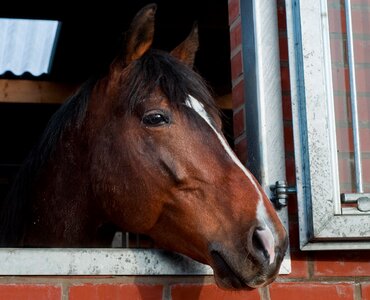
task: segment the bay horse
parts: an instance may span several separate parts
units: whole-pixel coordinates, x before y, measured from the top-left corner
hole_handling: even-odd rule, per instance
[[[232,289],[255,288],[271,283],[277,274],[287,247],[287,235],[270,201],[257,181],[236,157],[223,136],[220,117],[213,98],[202,78],[192,68],[198,45],[198,30],[195,25],[189,36],[170,53],[152,49],[156,4],[150,4],[141,9],[134,18],[127,33],[125,53],[112,62],[106,75],[86,82],[52,117],[39,143],[31,152],[2,206],[0,222],[1,243],[2,247],[108,247],[114,232],[111,228],[148,235],[161,247],[184,254],[213,268],[216,282],[220,287]]]

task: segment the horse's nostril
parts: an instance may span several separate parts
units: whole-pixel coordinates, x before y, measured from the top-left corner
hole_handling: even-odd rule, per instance
[[[267,258],[269,258],[269,255],[266,250],[261,240],[260,236],[257,232],[257,229],[253,234],[252,241],[253,249],[256,251],[263,253],[263,255]]]
[[[275,259],[275,247],[274,238],[272,234],[270,229],[266,228],[261,228],[259,227],[254,230],[252,237],[252,245],[253,249],[250,250],[253,252],[257,259],[262,259],[269,262],[269,265],[273,263]]]

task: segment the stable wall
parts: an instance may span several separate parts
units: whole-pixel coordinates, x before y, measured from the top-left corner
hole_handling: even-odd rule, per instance
[[[215,284],[212,276],[47,276],[16,276],[0,278],[0,299],[57,300],[133,299],[168,300],[191,300],[195,299],[206,300],[224,300],[259,299],[264,300],[311,299],[315,300],[326,299],[348,299],[361,300],[370,299],[370,251],[329,251],[303,252],[299,250],[298,227],[298,218],[296,200],[292,196],[289,201],[290,239],[292,271],[289,275],[280,276],[276,282],[267,287],[256,290],[239,292],[229,292],[218,289]],[[245,115],[243,104],[246,100],[244,96],[244,80],[242,64],[242,56],[240,11],[239,0],[229,0],[229,15],[232,71],[235,151],[243,161],[247,160],[245,130]],[[282,81],[287,179],[291,185],[295,182],[293,145],[290,98],[287,40],[285,18],[285,5],[284,0],[277,0],[280,41],[281,75]],[[363,4],[369,12],[370,4],[368,0],[357,0],[357,4]]]

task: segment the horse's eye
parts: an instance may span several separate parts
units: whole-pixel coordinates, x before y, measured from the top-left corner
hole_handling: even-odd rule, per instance
[[[162,112],[152,112],[145,115],[144,116],[142,120],[142,121],[144,125],[153,127],[160,126],[164,125],[169,123],[169,117]]]

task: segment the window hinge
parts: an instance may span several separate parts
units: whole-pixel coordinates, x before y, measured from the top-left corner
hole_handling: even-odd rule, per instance
[[[370,193],[353,193],[349,194],[341,194],[341,202],[344,203],[357,203],[357,208],[359,211],[366,212],[370,211]]]
[[[288,195],[291,194],[296,194],[297,190],[296,191],[296,186],[288,186],[287,182],[285,181],[286,180],[276,181],[275,185],[270,186],[270,188],[273,194],[271,201],[272,201],[277,209],[281,209],[283,207],[287,206]]]

